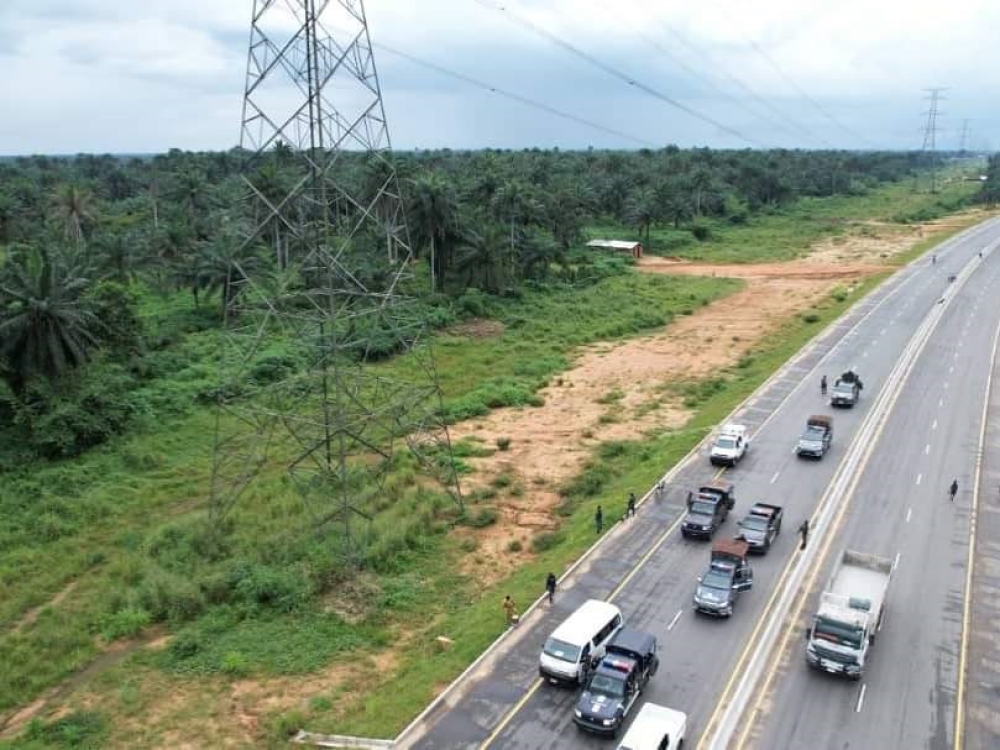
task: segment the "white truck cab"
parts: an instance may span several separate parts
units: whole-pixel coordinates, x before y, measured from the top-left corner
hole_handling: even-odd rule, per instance
[[[735,465],[745,454],[749,446],[749,440],[746,427],[740,424],[728,423],[721,428],[710,450],[710,460],[713,465]]]
[[[617,750],[678,750],[685,739],[687,715],[683,712],[648,702],[643,705],[625,736],[617,747]]]

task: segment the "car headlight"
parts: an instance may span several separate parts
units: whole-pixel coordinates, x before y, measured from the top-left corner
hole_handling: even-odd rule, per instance
[[[609,719],[604,719],[603,722],[602,722],[604,726],[612,726],[616,723],[616,719],[615,718],[611,718]]]
[[[579,709],[574,709],[574,714],[576,718],[582,718],[582,711]]]

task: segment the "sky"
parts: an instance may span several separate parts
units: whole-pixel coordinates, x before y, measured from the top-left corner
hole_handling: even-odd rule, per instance
[[[968,120],[967,147],[983,151],[1000,145],[1000,56],[994,53],[1000,6],[995,0],[907,0],[371,0],[364,4],[393,148],[630,148],[667,146],[918,149],[923,145],[930,87],[942,87],[936,147],[959,149],[964,122]],[[128,0],[0,0],[0,154],[63,153],[153,153],[169,149],[218,150],[239,145],[253,0],[173,0],[163,3]],[[338,95],[354,96],[338,82],[327,89],[328,101],[340,110]],[[326,19],[334,37],[349,31],[332,11]],[[358,103],[344,101],[347,113]]]

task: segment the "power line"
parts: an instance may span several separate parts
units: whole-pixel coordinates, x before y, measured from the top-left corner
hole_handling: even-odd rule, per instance
[[[856,139],[872,148],[876,148],[873,144],[834,117],[831,113],[814,99],[803,89],[752,39],[746,39],[751,47],[778,72],[781,77],[802,97],[833,123]]]
[[[445,75],[527,106],[532,107],[575,123],[648,147],[658,148],[661,144],[611,128],[561,110],[541,102],[517,94],[469,76],[380,43],[373,43],[373,46],[440,74]]]
[[[475,0],[480,4],[494,9],[506,14],[513,21],[609,74],[631,86],[724,132],[754,146],[764,146],[760,142],[727,125],[684,104],[587,53],[562,38],[530,21],[521,17],[501,4],[488,0]]]
[[[817,141],[830,148],[834,148],[832,144],[820,135],[812,133],[805,127],[781,110],[777,106],[760,95],[739,78],[723,68],[721,72],[731,83],[768,110],[782,121],[789,124],[802,135],[809,139]],[[715,67],[720,67],[707,52],[700,48],[675,29],[661,22],[660,25],[673,39],[709,64]]]

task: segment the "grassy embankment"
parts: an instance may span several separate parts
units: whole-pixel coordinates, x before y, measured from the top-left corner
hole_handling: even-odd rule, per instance
[[[6,482],[1,502],[7,519],[0,561],[0,662],[6,666],[0,688],[0,712],[22,705],[93,660],[109,640],[150,632],[149,623],[161,619],[176,635],[172,646],[162,651],[139,650],[125,662],[102,672],[69,705],[88,710],[48,729],[36,724],[19,746],[59,746],[76,732],[111,745],[154,744],[161,726],[143,721],[158,700],[177,688],[215,693],[236,678],[311,673],[347,651],[358,664],[405,635],[407,622],[434,622],[434,631],[455,637],[455,648],[436,654],[424,642],[402,654],[393,674],[363,676],[346,692],[318,694],[297,713],[268,716],[274,740],[293,725],[386,737],[396,731],[501,631],[495,597],[456,572],[456,560],[469,552],[445,533],[453,519],[443,499],[409,489],[413,468],[398,467],[399,506],[391,520],[402,528],[355,592],[361,618],[354,623],[325,611],[319,591],[337,575],[322,539],[289,540],[303,512],[277,466],[240,508],[228,550],[205,549],[202,512],[211,457],[212,411],[201,409],[65,464],[35,468]],[[529,294],[519,302],[491,303],[491,312],[509,325],[503,336],[483,341],[443,337],[435,353],[446,397],[456,413],[488,403],[530,403],[533,391],[568,365],[575,345],[636,334],[735,287],[725,280],[648,278],[630,274],[608,279],[586,290]],[[546,570],[563,568],[592,541],[591,506],[653,481],[784,360],[877,281],[873,279],[849,295],[841,293],[794,319],[751,356],[709,382],[683,384],[684,398],[698,413],[683,431],[601,446],[586,469],[565,488],[565,521],[558,533],[538,538],[534,553],[503,587],[521,601],[533,599]],[[211,379],[210,353],[218,341],[212,331],[186,337],[187,363],[159,386],[183,392]],[[796,223],[781,215],[726,232],[754,231],[766,247],[756,259],[772,259],[804,239]],[[841,209],[853,218],[887,219],[896,205],[880,193]],[[176,726],[213,723],[211,700],[166,720]],[[47,602],[72,583],[73,587],[57,605],[42,608],[36,619],[24,617],[29,608]],[[732,252],[719,231],[716,259],[729,260]]]

